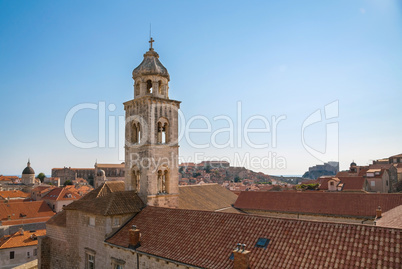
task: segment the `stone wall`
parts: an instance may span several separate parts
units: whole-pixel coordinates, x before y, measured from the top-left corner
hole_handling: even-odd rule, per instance
[[[103,244],[106,249],[107,255],[107,261],[105,265],[99,265],[99,263],[96,263],[96,267],[101,269],[105,268],[112,268],[113,263],[117,260],[124,263],[124,268],[135,268],[146,269],[169,268],[182,269],[199,268],[188,265],[160,258],[155,256],[137,252],[133,250],[122,248],[105,243]],[[139,265],[137,268],[137,260]]]
[[[0,268],[5,269],[13,268],[22,264],[26,263],[30,261],[36,260],[38,255],[34,255],[34,250],[38,248],[38,247],[39,246],[35,245],[34,246],[18,247],[19,248],[2,249],[0,251]],[[14,259],[10,259],[10,252],[13,251],[14,253]],[[27,254],[29,251],[29,258]]]

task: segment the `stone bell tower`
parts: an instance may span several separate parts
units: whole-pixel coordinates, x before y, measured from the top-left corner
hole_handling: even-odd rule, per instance
[[[144,54],[144,58],[140,65],[132,71],[134,82],[134,99],[124,103],[126,124],[125,139],[125,182],[126,190],[136,190],[143,202],[148,205],[166,207],[177,207],[178,199],[178,111],[180,107],[180,101],[170,100],[168,94],[170,77],[168,71],[159,60],[159,55],[153,49],[153,41],[151,37],[149,50]]]

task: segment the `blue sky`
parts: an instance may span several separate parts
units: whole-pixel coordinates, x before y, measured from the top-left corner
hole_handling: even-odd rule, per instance
[[[346,169],[353,159],[361,165],[402,152],[401,98],[402,94],[402,1],[375,0],[371,1],[339,1],[48,1],[0,1],[0,174],[20,174],[30,157],[34,171],[49,174],[52,167],[92,167],[95,161],[119,163],[119,148],[106,143],[105,147],[82,149],[71,144],[66,137],[64,123],[68,110],[81,103],[116,105],[115,111],[106,110],[106,119],[113,118],[117,121],[124,113],[122,103],[133,98],[131,71],[142,61],[143,55],[148,48],[149,26],[151,22],[155,49],[170,74],[170,98],[182,101],[181,109],[187,120],[201,114],[211,121],[212,132],[228,125],[223,121],[213,121],[214,116],[227,115],[238,126],[243,126],[248,118],[258,115],[271,121],[273,117],[286,116],[277,126],[276,147],[272,145],[272,132],[252,134],[250,139],[255,143],[270,143],[266,148],[256,149],[243,143],[234,147],[195,149],[184,138],[180,143],[180,156],[187,161],[197,156],[235,159],[236,155],[250,168],[272,174],[302,174],[310,166],[339,158],[341,169]],[[338,104],[338,116],[312,125],[305,129],[305,143],[319,152],[334,144],[340,153],[318,158],[303,146],[301,135],[303,122],[314,112],[333,102]],[[97,141],[99,131],[97,110],[82,110],[74,116],[72,127],[74,135],[82,141]],[[246,156],[261,158],[274,155],[281,158],[286,162],[285,168],[274,166],[257,168],[248,162]],[[328,122],[334,124],[339,140],[326,142]],[[206,143],[211,140],[211,132],[191,135],[193,142]],[[228,140],[228,134],[217,135],[218,143],[223,144]],[[205,123],[195,120],[189,128],[203,128]],[[264,128],[263,122],[256,120],[249,125],[255,128]],[[112,128],[106,121],[106,138],[110,128],[118,136],[118,128]],[[239,101],[242,109],[242,122],[237,119]]]

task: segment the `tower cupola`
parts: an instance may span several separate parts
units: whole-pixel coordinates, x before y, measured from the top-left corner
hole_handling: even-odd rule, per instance
[[[144,96],[150,95],[155,97],[164,98],[168,99],[168,83],[170,79],[169,74],[167,70],[160,61],[158,53],[154,50],[153,45],[154,40],[151,38],[149,42],[150,44],[150,49],[144,54],[144,58],[140,65],[134,69],[132,73],[132,77],[134,80],[134,98],[138,98]]]

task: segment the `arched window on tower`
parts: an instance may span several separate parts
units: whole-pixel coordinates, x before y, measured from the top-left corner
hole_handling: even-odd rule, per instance
[[[131,175],[131,188],[136,191],[139,192],[140,190],[140,172],[137,166],[135,166],[132,168]]]
[[[158,128],[157,133],[157,143],[161,144],[165,144],[169,142],[169,124],[166,118],[162,118],[158,121],[157,128]]]
[[[147,92],[148,94],[152,94],[152,89],[153,91],[152,86],[152,82],[153,81],[149,80],[147,82]]]
[[[141,131],[140,124],[138,122],[134,122],[132,125],[131,142],[131,143],[135,144],[140,143],[141,137]]]
[[[168,193],[169,176],[169,172],[167,168],[165,167],[158,170],[158,180],[157,182],[158,194],[164,194]]]

